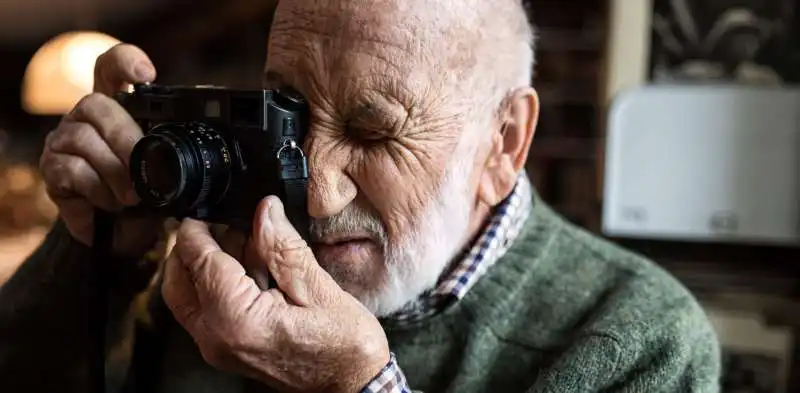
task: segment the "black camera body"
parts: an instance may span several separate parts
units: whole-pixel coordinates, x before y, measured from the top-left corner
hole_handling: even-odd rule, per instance
[[[235,90],[218,87],[188,86],[165,86],[140,84],[134,86],[132,91],[118,94],[117,99],[139,125],[145,136],[136,143],[130,158],[130,174],[134,188],[141,199],[140,209],[179,219],[188,217],[247,230],[251,227],[257,204],[268,195],[278,195],[284,203],[288,217],[304,237],[308,223],[306,204],[307,162],[301,147],[307,133],[308,108],[304,98],[291,89],[269,90]]]

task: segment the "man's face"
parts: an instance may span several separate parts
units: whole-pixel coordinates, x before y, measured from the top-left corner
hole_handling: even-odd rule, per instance
[[[305,147],[310,166],[309,211],[313,219],[312,234],[317,260],[343,287],[379,316],[391,313],[434,284],[446,265],[465,242],[475,201],[475,143],[463,138],[470,128],[462,101],[453,88],[458,83],[441,71],[448,66],[437,62],[435,43],[425,39],[429,25],[423,10],[412,10],[401,1],[349,2],[282,1],[279,6],[271,29],[266,78],[268,87],[288,84],[302,93],[309,102],[311,110],[310,127]]]

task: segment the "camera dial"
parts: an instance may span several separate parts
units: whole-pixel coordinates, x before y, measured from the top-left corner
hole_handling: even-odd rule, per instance
[[[193,122],[189,123],[167,123],[158,125],[149,131],[135,146],[131,155],[130,173],[134,184],[134,188],[144,204],[150,207],[166,209],[179,215],[201,206],[208,206],[217,203],[226,193],[231,177],[231,152],[226,142],[218,132],[204,123]]]

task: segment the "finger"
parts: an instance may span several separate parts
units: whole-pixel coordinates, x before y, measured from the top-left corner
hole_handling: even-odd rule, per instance
[[[330,276],[318,265],[312,251],[286,217],[282,203],[277,197],[271,196],[264,199],[258,206],[253,229],[252,242],[252,252],[258,255],[260,260],[266,263],[272,276],[280,289],[293,301],[298,305],[305,306],[329,304],[341,294],[341,289]]]
[[[138,47],[128,44],[118,44],[99,56],[95,64],[94,75],[94,91],[100,93],[111,96],[115,93],[126,89],[128,84],[152,82],[156,76],[156,70],[148,56]]]
[[[229,255],[222,251],[218,243],[213,239],[207,224],[191,219],[185,219],[178,232],[175,248],[179,259],[189,275],[190,279],[198,293],[198,298],[203,309],[207,309],[223,317],[235,314],[239,310],[248,308],[255,303],[261,292],[252,279],[248,276],[240,263]]]
[[[118,201],[128,205],[133,205],[137,202],[126,167],[119,157],[113,152],[94,127],[90,124],[70,121],[65,119],[57,129],[47,138],[48,148],[55,153],[72,155],[84,158],[99,175],[103,182],[108,185]]]
[[[125,168],[129,168],[130,155],[137,141],[144,136],[139,126],[124,108],[116,100],[97,93],[88,95],[81,99],[71,113],[67,115],[67,119],[79,122],[91,123],[110,148],[124,164]]]
[[[271,280],[270,272],[268,265],[265,261],[255,250],[253,242],[247,241],[244,246],[243,255],[242,259],[239,259],[242,263],[246,270],[248,275],[253,278],[253,279],[262,291],[269,291],[270,289],[274,289],[275,285]]]
[[[178,322],[192,335],[199,333],[197,329],[202,327],[199,322],[202,310],[196,291],[191,281],[188,273],[185,269],[176,252],[172,251],[166,261],[164,268],[164,279],[161,289],[163,298],[166,304],[171,311]]]
[[[92,205],[108,211],[118,211],[123,207],[118,201],[111,189],[101,180],[99,175],[91,165],[83,158],[75,155],[45,151],[42,158],[42,175],[48,190],[48,194],[55,199],[87,198]]]
[[[244,257],[244,248],[246,241],[246,236],[239,231],[230,228],[226,228],[220,230],[212,236],[218,241],[218,242],[222,250],[238,261],[242,261]]]
[[[49,196],[59,208],[59,216],[65,224],[70,233],[80,242],[90,248],[93,244],[93,236],[94,228],[93,223],[94,207],[87,199],[81,198],[77,198],[61,199],[57,197]]]
[[[217,239],[223,251],[227,253],[242,264],[248,276],[250,276],[261,290],[266,291],[269,287],[269,273],[266,265],[260,262],[258,257],[250,257],[246,250],[247,238],[245,234],[235,229],[226,226],[223,228],[212,224],[211,228],[214,238]]]

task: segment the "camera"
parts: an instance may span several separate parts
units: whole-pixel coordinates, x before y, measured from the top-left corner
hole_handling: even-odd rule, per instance
[[[135,84],[131,90],[118,94],[116,98],[143,130],[144,136],[136,143],[130,156],[129,169],[134,188],[141,200],[139,208],[157,214],[180,219],[187,217],[246,230],[251,227],[257,203],[268,195],[278,195],[284,203],[287,215],[301,235],[307,234],[308,221],[306,204],[307,162],[302,147],[307,131],[308,108],[304,98],[291,88],[268,90],[237,90],[211,86],[166,86],[150,84]]]

